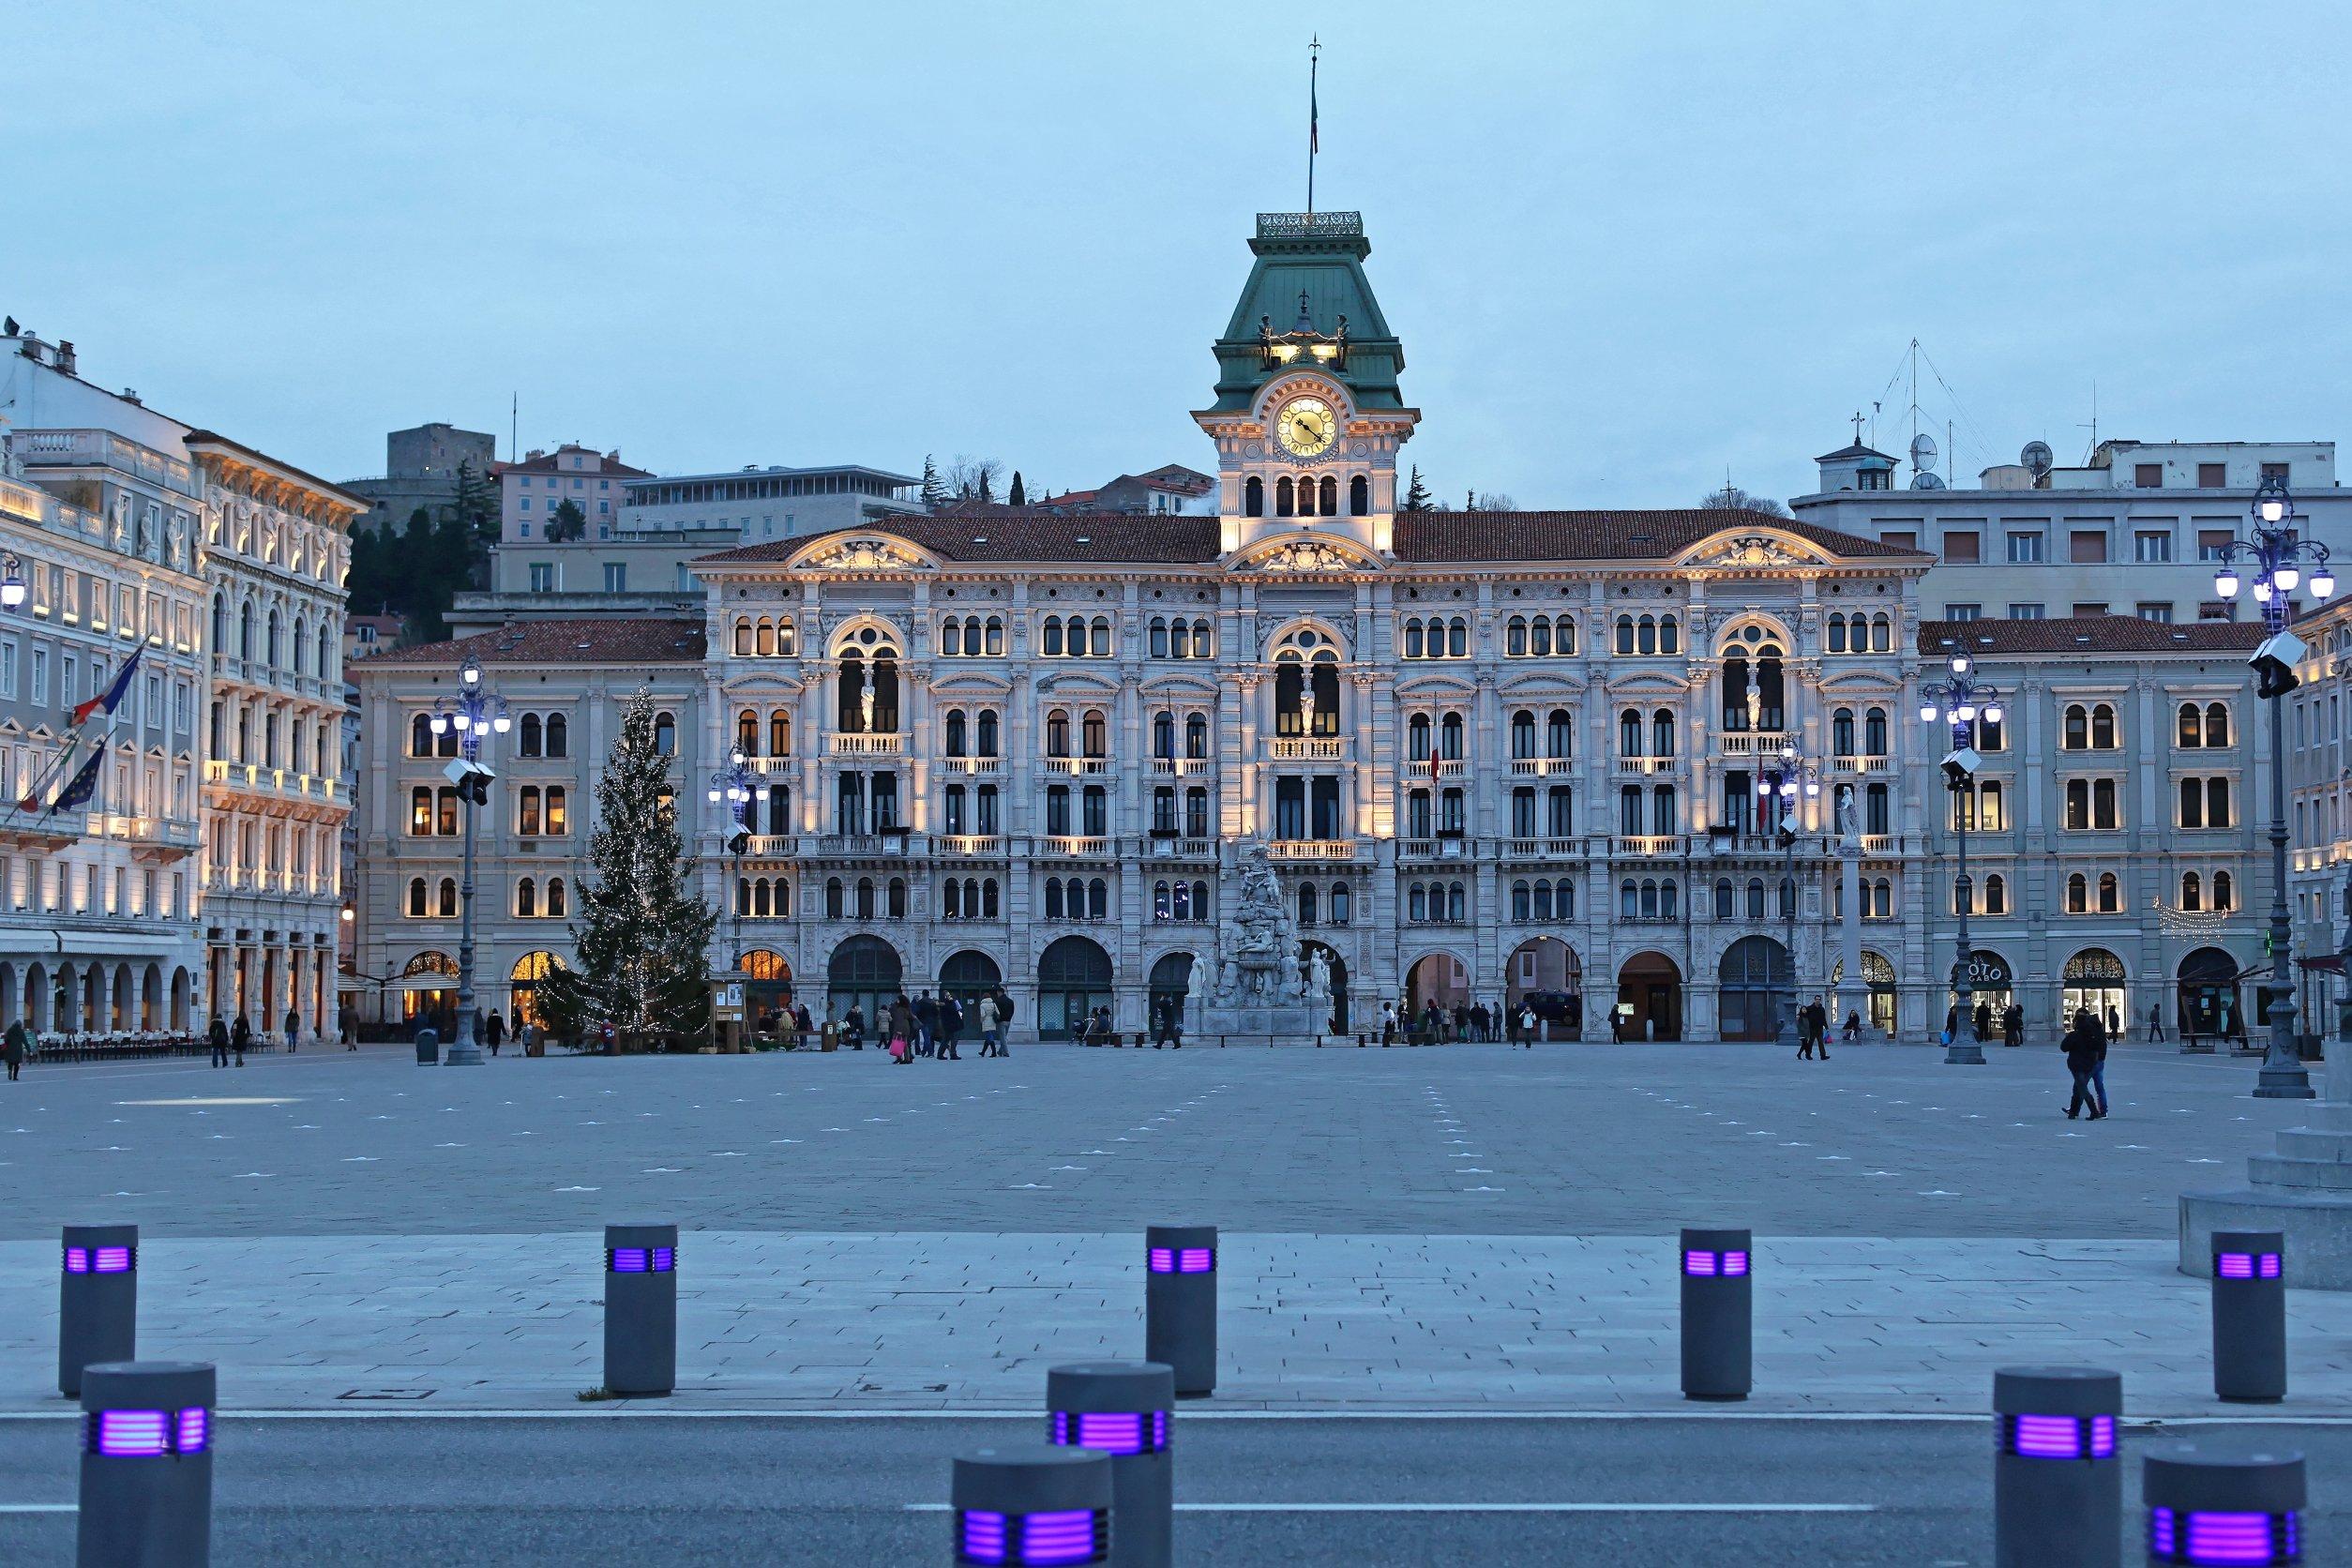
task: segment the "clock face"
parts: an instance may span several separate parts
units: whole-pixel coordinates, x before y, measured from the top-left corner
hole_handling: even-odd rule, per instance
[[[1309,396],[1295,399],[1284,405],[1277,417],[1276,433],[1283,449],[1297,459],[1319,457],[1332,448],[1336,436],[1336,418],[1331,407],[1321,399]]]

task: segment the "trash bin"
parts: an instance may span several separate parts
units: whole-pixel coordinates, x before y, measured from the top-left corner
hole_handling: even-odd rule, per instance
[[[830,1021],[822,1026],[820,1052],[835,1052],[838,1048],[838,1033],[836,1025]]]
[[[430,1027],[418,1031],[415,1038],[416,1060],[419,1064],[438,1064],[440,1056],[438,1033]]]

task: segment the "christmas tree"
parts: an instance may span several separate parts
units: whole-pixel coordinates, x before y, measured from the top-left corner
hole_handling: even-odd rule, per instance
[[[657,749],[651,694],[641,687],[627,702],[620,731],[596,783],[597,822],[588,846],[594,874],[577,889],[579,916],[570,927],[578,966],[551,972],[537,992],[551,1025],[558,1033],[582,1038],[610,1021],[625,1048],[656,1048],[685,1040],[699,1044],[709,1024],[708,947],[716,913],[685,886],[688,870],[676,823],[669,758]]]

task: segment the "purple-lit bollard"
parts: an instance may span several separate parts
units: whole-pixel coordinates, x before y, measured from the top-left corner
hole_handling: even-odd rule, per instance
[[[80,1395],[83,1367],[98,1362],[129,1362],[135,1358],[138,1229],[135,1225],[88,1225],[64,1227],[61,1273],[58,1389],[68,1399]]]
[[[2121,1375],[2099,1368],[2052,1366],[1998,1369],[1994,1373],[1993,1398],[1997,1441],[1995,1471],[1995,1568],[2040,1568],[2061,1562],[2073,1568],[2120,1568],[2121,1470],[2117,1459],[2117,1430],[2121,1400]]]
[[[92,1363],[82,1373],[83,1436],[79,1495],[78,1568],[204,1568],[208,1564],[212,1487],[212,1421],[216,1392],[215,1367],[207,1363]]]
[[[676,1357],[676,1271],[678,1229],[675,1224],[638,1223],[607,1225],[604,1344],[607,1391],[619,1396],[668,1395],[674,1390]]]
[[[2208,1449],[2194,1444],[2178,1444],[2148,1453],[2143,1460],[2143,1498],[2148,1513],[2148,1559],[2150,1563],[2209,1565],[2284,1565],[2301,1562],[2300,1515],[2306,1504],[2305,1461],[2300,1454]]]
[[[2283,1232],[2219,1232],[2211,1238],[2212,1274],[2211,1314],[2214,1387],[2217,1397],[2230,1401],[2274,1402],[2283,1399],[2287,1392]]]
[[[1177,1396],[1202,1396],[1214,1393],[1217,1335],[1216,1228],[1213,1226],[1155,1226],[1147,1228],[1146,1360],[1168,1364],[1172,1370]]]
[[[1172,1560],[1172,1482],[1171,1419],[1175,1384],[1170,1367],[1157,1363],[1111,1362],[1073,1364],[1048,1369],[1047,1391],[1049,1443],[1100,1451],[1110,1455],[1116,1532],[1108,1560],[1114,1568],[1168,1568]]]
[[[985,1448],[954,1459],[951,1500],[956,1563],[999,1565],[1078,1565],[1108,1563],[1112,1530],[1113,1485],[1110,1457],[1096,1450],[1039,1444]]]
[[[1752,1234],[1748,1229],[1683,1229],[1680,1235],[1681,1391],[1687,1399],[1741,1401],[1752,1389]]]

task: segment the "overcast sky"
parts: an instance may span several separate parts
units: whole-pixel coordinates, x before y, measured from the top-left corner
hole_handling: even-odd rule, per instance
[[[1862,3],[1179,5],[1075,3],[238,3],[150,6],[95,1],[15,8],[0,113],[0,309],[80,346],[83,374],[333,478],[381,474],[385,430],[439,418],[506,435],[514,393],[525,448],[577,438],[661,472],[855,460],[915,473],[926,453],[991,455],[1055,490],[1214,453],[1186,415],[1209,399],[1210,351],[1245,276],[1253,212],[1303,206],[1308,32],[1324,41],[1318,206],[1364,212],[1375,290],[1407,350],[1406,394],[1425,416],[1406,455],[1448,499],[1473,486],[1532,505],[1684,505],[1725,477],[1772,496],[1810,489],[1814,455],[1844,443],[1849,414],[1883,399],[1878,444],[1897,451],[1909,433],[1907,345],[1917,337],[1960,400],[1921,373],[1927,421],[1958,420],[1963,477],[2038,436],[2079,458],[2097,381],[2100,432],[2146,438],[2343,439],[2352,331],[2344,101],[2352,23],[2343,4]]]

